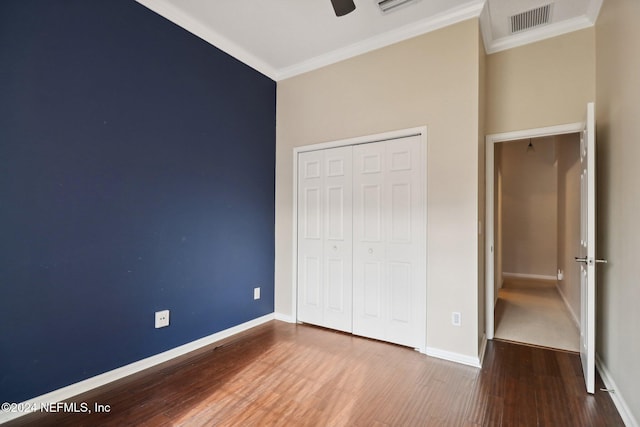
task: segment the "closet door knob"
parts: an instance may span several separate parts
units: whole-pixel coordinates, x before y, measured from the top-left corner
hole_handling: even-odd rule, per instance
[[[369,248],[368,251],[369,254],[373,254],[373,249],[371,248]]]

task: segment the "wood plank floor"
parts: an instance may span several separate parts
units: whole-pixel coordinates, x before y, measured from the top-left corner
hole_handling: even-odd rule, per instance
[[[562,352],[498,341],[489,342],[482,370],[425,356],[414,350],[310,326],[273,321],[233,337],[228,341],[130,377],[70,400],[79,405],[83,401],[92,409],[95,403],[111,406],[109,413],[90,413],[32,414],[10,422],[7,426],[29,425],[56,426],[237,426],[263,425],[304,426],[624,426],[607,392],[600,391],[603,382],[597,377],[597,393],[592,396],[584,392],[579,356],[574,353]]]

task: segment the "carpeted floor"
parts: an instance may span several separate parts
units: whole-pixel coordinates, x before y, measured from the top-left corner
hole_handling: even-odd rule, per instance
[[[507,340],[572,351],[579,351],[579,331],[557,290],[554,281],[542,281],[526,279],[505,279],[503,288],[499,290],[499,297],[496,306],[496,324],[495,337]]]

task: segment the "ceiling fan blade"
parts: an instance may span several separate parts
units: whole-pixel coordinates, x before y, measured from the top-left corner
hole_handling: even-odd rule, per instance
[[[331,0],[335,13],[337,17],[343,16],[355,10],[355,5],[353,0]]]

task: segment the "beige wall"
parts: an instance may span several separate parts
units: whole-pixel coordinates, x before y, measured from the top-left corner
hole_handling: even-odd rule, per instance
[[[499,294],[499,290],[503,285],[503,264],[502,266],[503,252],[502,247],[503,235],[502,231],[503,227],[503,220],[502,216],[503,208],[503,202],[502,197],[503,191],[502,172],[500,162],[502,155],[502,148],[503,144],[494,144],[494,167],[495,171],[494,180],[494,265],[494,306],[497,302]]]
[[[598,160],[598,255],[609,259],[609,264],[598,267],[598,307],[597,352],[616,383],[616,394],[623,396],[636,421],[640,421],[640,394],[638,390],[640,382],[640,341],[638,337],[640,289],[640,276],[638,272],[638,255],[640,251],[640,227],[638,223],[640,208],[640,168],[637,163],[640,158],[640,42],[640,3],[636,0],[607,0],[603,4],[596,26],[597,72],[597,95],[596,99]]]
[[[478,252],[478,329],[478,338],[480,346],[485,337],[486,324],[485,283],[485,219],[486,185],[485,181],[486,177],[485,170],[485,132],[486,110],[486,53],[481,35],[480,28],[478,28],[479,33],[478,40],[479,47],[478,51],[479,61],[479,86],[478,129],[478,216],[479,225]]]
[[[479,32],[477,20],[470,20],[280,82],[277,88],[276,207],[276,313],[292,315],[292,235],[293,147],[425,125],[428,127],[427,150],[428,277],[427,324],[427,346],[473,357],[478,356],[478,209],[479,57]],[[450,320],[452,311],[462,312],[462,327],[453,327]]]
[[[580,177],[581,173],[580,154],[580,134],[568,134],[556,137],[558,197],[557,224],[558,229],[557,258],[557,268],[563,272],[563,279],[558,281],[558,288],[570,310],[577,324],[579,324],[580,314],[580,266],[575,262],[574,257],[580,254]]]
[[[557,261],[557,174],[555,154],[555,137],[546,137],[531,140],[535,150],[530,153],[527,149],[530,140],[523,140],[502,143],[501,154],[498,160],[502,178],[502,214],[502,263],[503,273],[550,276],[555,278]]]
[[[590,28],[493,54],[487,57],[487,113],[486,132],[490,134],[579,122],[584,119],[587,103],[595,99],[595,70],[594,29]]]

